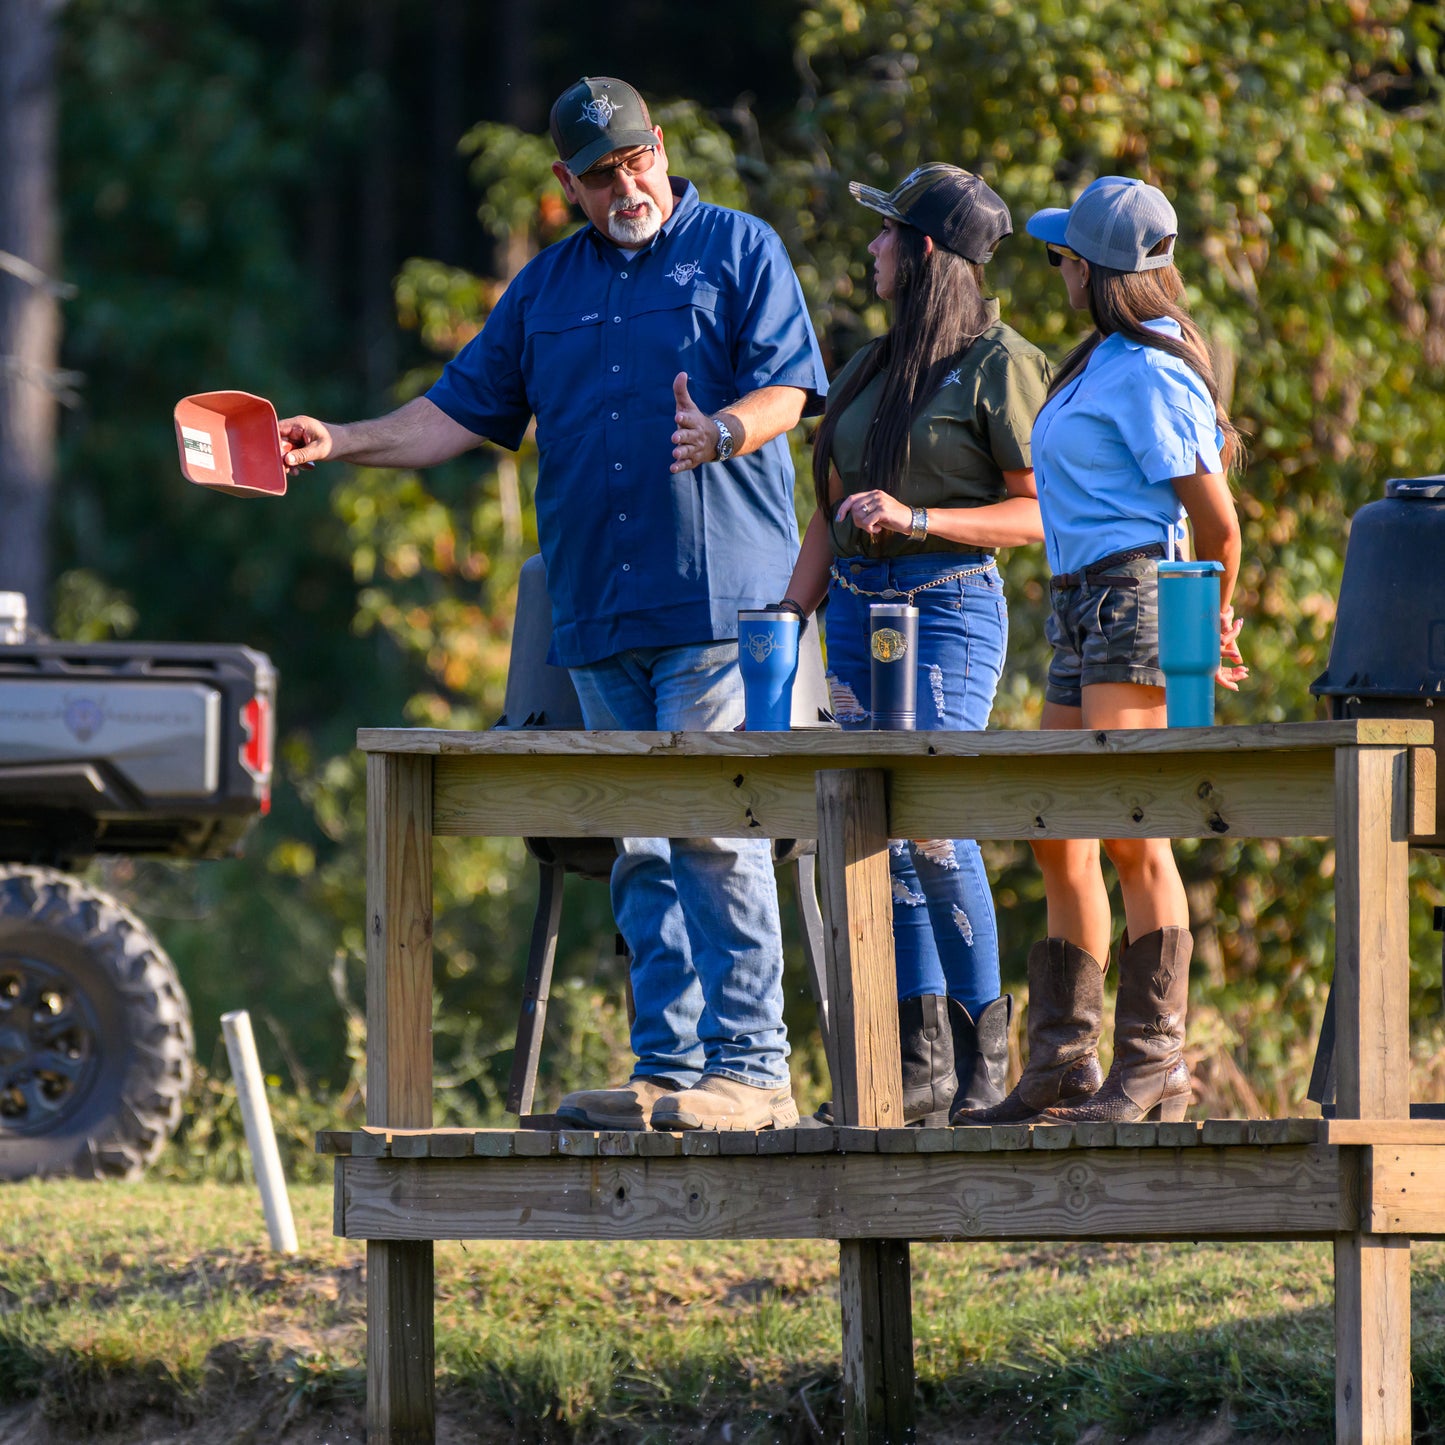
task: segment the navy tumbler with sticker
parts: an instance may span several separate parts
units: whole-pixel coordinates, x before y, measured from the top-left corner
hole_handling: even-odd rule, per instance
[[[918,608],[906,603],[875,603],[870,606],[870,636],[872,727],[876,730],[915,730],[916,721]]]

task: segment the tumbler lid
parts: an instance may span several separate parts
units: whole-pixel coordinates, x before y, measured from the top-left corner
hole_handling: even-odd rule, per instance
[[[740,620],[757,621],[772,623],[791,623],[798,626],[802,621],[797,614],[789,609],[767,608],[758,608],[754,609],[740,609],[738,615]]]
[[[1215,560],[1184,560],[1182,561],[1162,561],[1158,563],[1158,571],[1161,578],[1172,576],[1196,577],[1223,573],[1223,564]]]

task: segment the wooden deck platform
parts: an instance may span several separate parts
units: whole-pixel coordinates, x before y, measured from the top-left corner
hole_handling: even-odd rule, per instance
[[[584,734],[362,730],[368,769],[367,916],[368,1128],[322,1133],[317,1145],[335,1156],[337,1233],[368,1240],[368,1438],[376,1445],[429,1445],[434,1438],[432,1299],[434,1239],[830,1238],[839,1241],[846,1440],[886,1445],[914,1438],[909,1241],[1008,1239],[1332,1239],[1336,1282],[1336,1440],[1339,1445],[1407,1445],[1409,1434],[1410,1239],[1445,1235],[1445,1122],[1410,1119],[1408,841],[1435,832],[1435,760],[1430,723],[1353,720],[1150,732],[787,734]],[[902,1130],[898,1049],[887,852],[889,837],[1336,837],[1335,1044],[1337,1119]],[[686,1135],[432,1129],[432,838],[442,835],[698,835],[817,838],[834,1043],[834,1129]]]

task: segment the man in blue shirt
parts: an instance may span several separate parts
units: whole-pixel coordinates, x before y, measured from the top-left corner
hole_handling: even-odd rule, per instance
[[[588,727],[639,730],[730,730],[742,721],[742,691],[736,663],[737,612],[783,594],[797,550],[791,463],[784,434],[826,390],[825,373],[798,283],[775,232],[753,217],[703,203],[691,183],[670,177],[663,137],[638,93],[619,79],[586,77],[559,96],[550,116],[561,188],[591,224],[539,254],[513,281],[477,335],[427,394],[383,418],[340,426],[298,416],[280,423],[291,467],[329,457],[378,466],[422,467],[449,459],[488,440],[515,450],[534,416],[540,457],[535,506],[554,613],[554,656],[573,675]],[[626,1086],[569,1094],[557,1112],[567,1123],[598,1128],[755,1128],[795,1124],[782,1013],[780,929],[770,846],[765,840],[624,839],[612,879],[613,911],[633,954],[635,1071]]]

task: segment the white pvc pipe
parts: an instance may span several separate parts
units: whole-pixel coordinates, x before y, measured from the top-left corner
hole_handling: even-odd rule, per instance
[[[255,1176],[260,1192],[272,1251],[286,1253],[297,1253],[298,1242],[271,1118],[266,1100],[264,1085],[248,1011],[240,1010],[222,1014],[221,1022]]]

